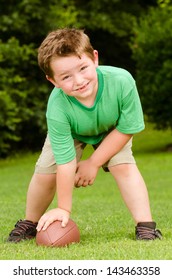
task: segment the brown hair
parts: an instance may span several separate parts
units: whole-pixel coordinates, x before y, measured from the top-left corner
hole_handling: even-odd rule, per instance
[[[90,41],[89,37],[85,34],[83,30],[81,30],[73,28],[63,28],[65,29],[60,29],[50,32],[44,40],[40,46],[38,50],[38,63],[40,67],[44,72],[47,75],[52,78],[53,78],[53,73],[50,64],[53,59],[59,56],[62,57],[70,56],[71,55],[75,55],[79,57],[84,53],[90,57],[93,61],[94,57],[93,52],[94,50],[90,42]]]

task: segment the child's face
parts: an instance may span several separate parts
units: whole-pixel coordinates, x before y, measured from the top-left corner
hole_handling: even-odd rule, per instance
[[[95,49],[94,54],[94,61],[89,58],[85,53],[80,58],[74,55],[66,57],[59,57],[55,59],[51,62],[51,67],[53,71],[54,75],[53,79],[48,77],[46,78],[53,83],[55,87],[60,88],[68,95],[76,98],[81,102],[96,94],[98,85],[96,68],[98,65],[98,53]]]

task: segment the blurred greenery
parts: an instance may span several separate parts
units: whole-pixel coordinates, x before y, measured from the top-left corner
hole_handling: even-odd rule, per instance
[[[21,149],[36,151],[42,144],[47,130],[45,114],[47,102],[52,86],[45,78],[37,64],[37,49],[49,31],[60,27],[72,27],[83,28],[90,38],[94,48],[99,50],[100,64],[107,64],[127,69],[136,78],[144,108],[151,121],[161,128],[171,127],[171,77],[172,73],[171,60],[171,0],[152,0],[148,1],[140,0],[110,0],[90,0],[86,1],[78,0],[46,0],[8,0],[8,6],[5,0],[1,0],[0,5],[0,157],[5,157]]]
[[[159,1],[161,5],[157,8],[151,8],[148,13],[148,14],[141,17],[135,27],[135,35],[132,46],[133,52],[133,56],[136,62],[136,77],[143,107],[144,113],[147,114],[149,121],[153,122],[157,129],[163,129],[172,128],[172,116],[171,112],[172,108],[172,31],[172,5],[169,5],[170,1],[166,0],[166,6],[163,1]]]

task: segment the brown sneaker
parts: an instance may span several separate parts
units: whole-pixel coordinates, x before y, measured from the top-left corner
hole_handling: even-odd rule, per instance
[[[162,239],[162,234],[160,230],[156,229],[156,223],[154,222],[140,222],[140,224],[139,222],[135,228],[136,239],[139,240],[153,240],[159,238],[157,239]]]
[[[28,220],[20,220],[15,224],[15,228],[11,231],[7,240],[9,242],[16,242],[14,243],[20,242],[20,241],[34,238],[36,235],[37,230],[36,232],[37,223],[34,223]]]

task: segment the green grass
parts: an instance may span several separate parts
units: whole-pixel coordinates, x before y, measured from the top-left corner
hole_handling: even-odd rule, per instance
[[[158,240],[147,242],[134,240],[134,223],[122,200],[119,192],[111,175],[100,170],[94,185],[90,187],[75,189],[74,193],[72,219],[79,225],[81,236],[81,242],[78,244],[74,244],[66,248],[49,248],[36,246],[35,240],[26,241],[18,244],[7,243],[6,238],[17,220],[24,217],[26,196],[28,184],[30,180],[38,154],[23,154],[4,160],[0,160],[0,210],[1,225],[0,236],[0,259],[3,260],[76,260],[127,260],[172,260],[172,213],[171,209],[172,195],[172,175],[171,171],[172,163],[172,153],[166,150],[166,146],[172,143],[171,131],[162,132],[153,130],[149,124],[145,131],[135,136],[133,149],[138,166],[146,182],[148,187],[153,217],[163,234],[163,241]],[[92,151],[89,146],[85,152],[84,156],[86,156]],[[52,202],[51,208],[55,207],[55,201]]]

